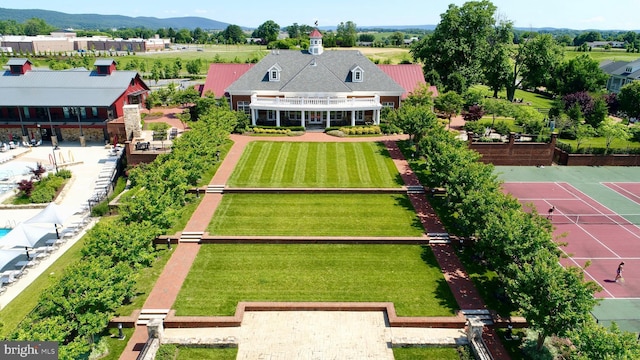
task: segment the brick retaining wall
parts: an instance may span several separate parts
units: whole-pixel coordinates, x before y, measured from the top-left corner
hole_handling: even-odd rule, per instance
[[[550,143],[526,142],[515,141],[515,133],[510,133],[508,143],[476,142],[473,141],[473,133],[468,133],[468,148],[482,154],[480,161],[499,166],[535,166],[542,165],[549,166],[553,163],[554,152],[557,136],[556,134],[552,134]]]

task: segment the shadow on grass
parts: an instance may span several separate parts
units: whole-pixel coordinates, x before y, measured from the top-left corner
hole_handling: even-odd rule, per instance
[[[395,197],[396,205],[401,207],[413,213],[416,213],[411,223],[411,228],[418,230],[421,232],[425,231],[424,227],[420,219],[417,215],[416,210],[408,196],[404,195],[400,195]]]
[[[446,307],[450,309],[453,314],[457,310],[459,310],[457,302],[454,297],[448,284],[442,275],[440,278],[436,280],[435,296],[438,300],[441,306]],[[424,262],[428,266],[440,269],[440,267],[430,246],[422,246],[421,258]]]

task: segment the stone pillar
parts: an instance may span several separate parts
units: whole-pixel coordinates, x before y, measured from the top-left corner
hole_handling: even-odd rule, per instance
[[[84,135],[80,136],[79,135],[79,139],[80,145],[81,147],[85,147],[86,145],[86,140]]]
[[[149,338],[160,339],[158,340],[162,341],[163,333],[164,332],[163,325],[163,321],[162,319],[154,318],[149,321],[147,325],[147,330]]]
[[[57,135],[52,135],[51,138],[52,146],[54,147],[58,146],[58,140]]]
[[[140,138],[142,129],[141,124],[140,107],[136,104],[132,104],[130,105],[124,105],[123,108],[124,112],[124,116],[125,130],[127,138],[126,140],[130,140],[134,138]]]

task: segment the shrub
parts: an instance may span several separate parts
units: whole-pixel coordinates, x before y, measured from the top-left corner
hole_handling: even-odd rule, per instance
[[[59,169],[57,173],[57,176],[63,179],[70,179],[72,175],[71,171],[67,169]]]
[[[36,186],[33,190],[30,197],[30,201],[33,203],[46,203],[52,201],[56,193],[56,189],[52,187],[46,185],[44,186]]]
[[[465,123],[464,128],[466,131],[475,133],[476,134],[480,134],[484,133],[485,125],[477,121],[470,121]]]
[[[498,121],[494,126],[494,130],[499,134],[504,136],[508,135],[511,131],[511,129],[508,123],[504,121]]]
[[[345,135],[342,131],[338,130],[330,130],[325,133],[328,135],[338,137],[344,137]]]

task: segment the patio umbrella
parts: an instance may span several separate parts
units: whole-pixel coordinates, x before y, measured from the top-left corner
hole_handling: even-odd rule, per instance
[[[44,209],[39,213],[33,217],[24,222],[26,224],[54,224],[55,229],[57,238],[60,238],[57,225],[59,224],[61,225],[69,218],[73,215],[74,211],[66,207],[52,202]]]
[[[4,249],[0,250],[0,270],[2,269],[10,263],[17,257],[22,255],[25,254],[25,250],[19,249]]]
[[[7,249],[18,246],[25,247],[33,247],[43,238],[50,233],[49,229],[43,227],[32,225],[33,226],[28,226],[23,223],[20,223],[2,238],[1,242],[2,248]]]

